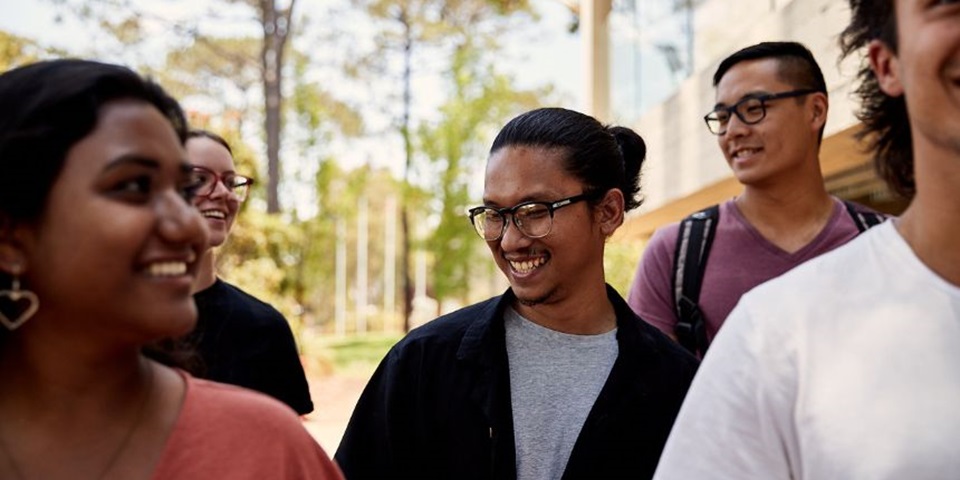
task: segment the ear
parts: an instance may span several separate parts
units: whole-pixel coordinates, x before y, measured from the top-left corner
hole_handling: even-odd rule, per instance
[[[825,125],[827,119],[828,107],[829,103],[827,97],[823,93],[817,92],[811,95],[812,113],[811,119],[814,132],[819,132],[821,128]]]
[[[23,227],[16,226],[4,215],[0,214],[0,271],[13,275],[20,275],[27,269],[27,256],[23,247],[22,239],[24,232]]]
[[[624,196],[621,190],[617,188],[608,190],[600,202],[596,207],[596,219],[601,231],[605,237],[610,237],[619,227],[623,223],[625,210],[625,201]]]
[[[876,76],[880,89],[889,96],[896,97],[903,95],[904,91],[900,76],[900,65],[895,53],[883,42],[879,40],[872,40],[868,46],[868,56],[871,68]]]
[[[12,275],[21,275],[26,269],[27,265],[26,256],[21,249],[11,242],[4,241],[0,241],[0,271]]]

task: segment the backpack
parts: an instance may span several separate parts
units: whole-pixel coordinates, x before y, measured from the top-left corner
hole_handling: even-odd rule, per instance
[[[675,252],[673,276],[673,297],[678,320],[675,331],[679,344],[694,354],[705,354],[709,345],[707,339],[706,324],[698,304],[702,280],[711,246],[719,219],[719,205],[714,205],[703,210],[691,214],[680,223]],[[844,201],[846,209],[860,233],[883,222],[888,217],[875,211],[866,210],[851,202]]]

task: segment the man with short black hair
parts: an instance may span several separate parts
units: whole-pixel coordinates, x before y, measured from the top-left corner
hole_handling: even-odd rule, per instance
[[[859,72],[862,107],[859,116],[881,172],[895,190],[914,194],[913,201],[900,218],[881,225],[847,245],[811,261],[745,295],[729,317],[704,362],[677,419],[656,474],[656,479],[907,479],[916,480],[956,478],[960,468],[957,441],[960,437],[960,252],[960,3],[907,0],[850,0],[853,19],[840,38],[845,56],[866,47],[867,59]]]
[[[847,242],[884,217],[869,209],[839,200],[827,193],[819,162],[819,150],[828,111],[828,98],[824,77],[810,50],[797,42],[765,42],[744,48],[722,61],[715,74],[716,107],[704,117],[736,179],[744,186],[742,195],[656,232],[645,250],[627,300],[639,316],[701,355],[741,296],[754,287]]]

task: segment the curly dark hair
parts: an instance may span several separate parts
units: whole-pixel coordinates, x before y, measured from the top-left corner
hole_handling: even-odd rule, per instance
[[[857,115],[864,125],[863,129],[856,134],[858,139],[867,141],[868,149],[873,152],[875,165],[878,173],[894,191],[908,199],[913,197],[916,191],[913,163],[912,139],[904,96],[892,97],[883,92],[876,77],[867,60],[862,58],[858,73],[860,84],[856,92],[862,103]],[[868,45],[872,40],[879,40],[897,53],[898,45],[894,5],[894,0],[849,0],[852,14],[851,21],[841,34],[840,45],[843,59]]]
[[[502,148],[515,145],[562,149],[566,154],[564,158],[565,170],[583,182],[587,192],[606,192],[614,188],[620,189],[624,195],[626,212],[641,205],[640,186],[641,168],[646,156],[646,144],[637,133],[627,127],[617,126],[605,126],[593,117],[571,110],[560,108],[541,108],[521,114],[509,121],[498,134],[490,150],[490,155]]]

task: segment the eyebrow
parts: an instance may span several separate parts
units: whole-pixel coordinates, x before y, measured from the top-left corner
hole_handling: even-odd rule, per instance
[[[138,166],[154,170],[158,170],[161,166],[159,161],[154,158],[138,154],[124,154],[109,162],[102,170],[106,172],[130,165]],[[178,168],[179,173],[188,174],[193,167],[190,163],[181,158]]]
[[[160,167],[160,163],[155,159],[137,154],[124,154],[108,163],[103,170],[108,171],[128,165],[135,165],[153,169],[157,169]]]
[[[234,176],[238,175],[237,170],[230,170],[218,171],[214,169],[194,164],[189,164],[189,168],[193,169],[194,168],[205,170],[213,173],[220,176],[234,175]]]
[[[762,96],[771,94],[769,91],[761,90],[759,91],[752,91],[745,94],[735,101],[732,104],[728,105],[724,103],[716,103],[713,108],[715,110],[719,108],[725,108],[736,104],[746,99],[750,98],[754,98]]]
[[[484,205],[488,207],[511,208],[517,205],[528,202],[539,202],[550,203],[556,200],[548,200],[544,198],[554,197],[563,198],[562,194],[556,194],[545,192],[544,193],[532,195],[529,194],[521,198],[519,201],[508,207],[502,207],[499,203],[492,202],[487,199],[483,199]]]

